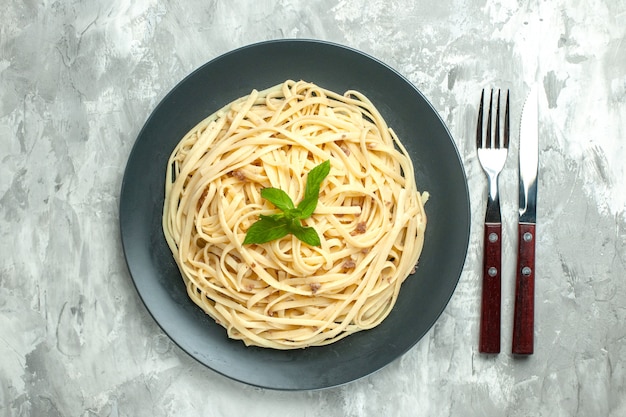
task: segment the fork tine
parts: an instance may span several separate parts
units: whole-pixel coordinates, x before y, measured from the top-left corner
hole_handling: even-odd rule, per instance
[[[486,136],[486,143],[485,147],[488,148],[492,148],[492,137],[491,130],[492,122],[491,124],[492,119],[492,115],[493,95],[493,90],[492,88],[490,95],[490,101],[489,106],[487,123]]]
[[[509,116],[509,91],[507,88],[507,93],[505,111],[504,132],[504,148],[508,148],[509,144],[509,139],[510,125],[509,121],[510,117]]]
[[[496,113],[495,130],[494,147],[497,149],[501,148],[500,147],[500,90],[498,90],[497,102],[496,107]]]
[[[476,134],[476,144],[477,148],[482,148],[483,138],[483,110],[484,92],[484,88],[481,93],[481,98],[479,108],[477,127]]]

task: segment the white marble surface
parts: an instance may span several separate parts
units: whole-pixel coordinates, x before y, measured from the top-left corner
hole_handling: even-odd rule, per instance
[[[626,173],[624,168],[626,135],[626,0],[467,0],[217,1],[96,0],[41,1],[1,1],[0,42],[0,415],[5,416],[342,416],[626,416]],[[459,148],[468,177],[473,215],[470,247],[459,285],[444,314],[421,342],[400,359],[371,376],[342,387],[314,392],[275,392],[245,386],[200,367],[165,336],[143,307],[126,270],[118,232],[118,199],[125,162],[139,130],[158,101],[189,72],[222,53],[253,42],[286,37],[313,38],[333,41],[363,50],[389,64],[417,85],[445,120]],[[544,87],[546,106],[541,113],[539,205],[536,311],[536,354],[524,360],[510,356],[517,196],[516,152],[514,148],[501,179],[504,219],[503,354],[487,358],[477,352],[482,226],[486,181],[476,159],[473,136],[478,95],[482,87],[511,88],[513,120],[518,120],[523,97],[534,79]]]

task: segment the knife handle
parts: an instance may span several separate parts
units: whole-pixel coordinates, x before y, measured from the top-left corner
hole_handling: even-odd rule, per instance
[[[529,355],[533,353],[534,337],[534,304],[535,264],[535,255],[536,225],[531,223],[520,223],[518,226],[518,249],[517,271],[515,292],[514,324],[513,329],[512,354]]]
[[[502,227],[501,223],[485,223],[484,228],[484,246],[483,269],[482,293],[479,350],[482,353],[500,353],[501,325],[501,249]]]

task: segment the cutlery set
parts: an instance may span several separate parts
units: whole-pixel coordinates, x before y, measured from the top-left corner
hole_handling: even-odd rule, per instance
[[[501,289],[502,225],[498,184],[498,177],[504,166],[508,152],[510,136],[509,92],[506,93],[503,125],[501,129],[501,91],[497,93],[494,118],[494,91],[490,93],[486,127],[483,129],[485,91],[483,90],[480,101],[476,134],[478,159],[488,179],[488,197],[484,225],[484,247],[479,352],[484,353],[495,354],[500,352],[501,326]],[[519,355],[529,355],[533,353],[534,345],[534,304],[536,205],[538,162],[538,116],[536,87],[532,87],[523,109],[520,128],[519,163],[519,197],[518,248],[516,274],[512,353]]]

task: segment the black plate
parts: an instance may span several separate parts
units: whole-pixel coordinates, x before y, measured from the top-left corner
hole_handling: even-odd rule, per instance
[[[409,81],[381,62],[356,50],[325,42],[305,40],[281,40],[261,43],[241,48],[212,60],[189,75],[172,90],[155,109],[140,133],[128,160],[121,191],[120,204],[121,237],[128,267],[137,290],[148,310],[167,335],[187,353],[214,371],[244,383],[266,388],[288,390],[320,389],[350,382],[376,371],[393,361],[416,344],[438,319],[453,293],[461,274],[469,242],[470,210],[466,178],[455,144],[441,119],[425,98]],[[248,94],[254,88],[261,90],[279,83],[287,79],[303,79],[338,92],[353,89],[359,90],[371,99],[408,149],[416,169],[415,175],[419,189],[430,191],[431,197],[426,206],[428,221],[424,247],[417,272],[405,282],[393,311],[382,324],[371,330],[357,333],[328,346],[286,351],[247,347],[241,342],[228,339],[224,330],[189,300],[181,277],[163,236],[161,223],[166,163],[171,152],[183,135],[205,117],[235,99]]]

